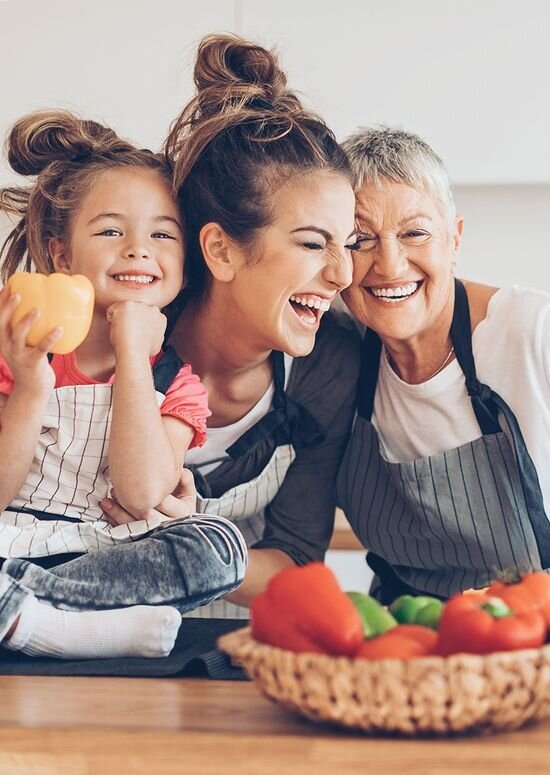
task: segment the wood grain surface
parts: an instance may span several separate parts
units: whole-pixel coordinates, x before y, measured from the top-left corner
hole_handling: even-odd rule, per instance
[[[550,772],[550,720],[517,731],[481,737],[472,736],[453,739],[403,739],[392,737],[368,737],[359,733],[318,725],[286,711],[262,697],[252,683],[210,681],[206,679],[129,679],[117,678],[0,676],[0,775],[163,775],[182,772],[191,775],[231,775],[236,772],[253,775],[376,773],[407,775],[437,775],[463,773],[472,775],[532,773],[538,775]]]

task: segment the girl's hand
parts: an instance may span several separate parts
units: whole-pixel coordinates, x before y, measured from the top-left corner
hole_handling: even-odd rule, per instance
[[[107,309],[106,316],[110,326],[110,337],[115,353],[132,349],[138,349],[146,352],[148,358],[155,355],[161,350],[167,323],[167,320],[158,307],[139,302],[128,301],[114,303]]]
[[[38,318],[40,314],[38,310],[33,310],[24,317],[14,328],[11,324],[11,318],[15,309],[20,302],[21,298],[19,294],[12,294],[9,287],[5,286],[0,292],[0,351],[13,374],[15,384],[31,387],[40,391],[51,392],[55,384],[55,375],[47,359],[47,354],[63,334],[63,330],[60,326],[55,328],[34,347],[28,346],[26,340],[32,326]]]
[[[174,519],[188,517],[196,512],[196,502],[197,494],[193,475],[188,469],[182,468],[180,480],[174,492],[163,500],[156,508],[139,515],[134,515],[127,511],[117,502],[114,490],[110,491],[110,498],[103,499],[100,504],[104,512],[104,519],[113,527],[121,524],[160,516]]]

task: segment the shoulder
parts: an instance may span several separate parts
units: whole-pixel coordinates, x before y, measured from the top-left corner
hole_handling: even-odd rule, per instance
[[[347,313],[330,311],[323,316],[314,347],[309,355],[294,359],[287,390],[306,405],[310,397],[317,405],[331,403],[334,409],[339,401],[345,401],[347,396],[354,395],[360,366],[361,337],[352,318]]]
[[[483,322],[492,326],[504,327],[506,331],[517,331],[528,335],[534,332],[543,320],[547,319],[550,311],[550,294],[540,290],[514,285],[506,288],[499,289],[489,298]]]
[[[345,374],[358,371],[361,347],[361,337],[353,320],[347,313],[330,311],[323,316],[313,349],[309,355],[293,359],[294,371],[301,372],[323,370],[334,371],[334,369],[343,368]]]
[[[488,304],[486,316],[474,332],[474,342],[477,350],[492,360],[499,357],[505,357],[507,364],[521,364],[526,367],[543,369],[550,377],[550,357],[548,345],[550,338],[550,293],[526,287],[512,286],[500,290],[492,296]]]

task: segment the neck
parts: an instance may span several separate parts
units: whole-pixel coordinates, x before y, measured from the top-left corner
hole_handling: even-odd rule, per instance
[[[233,310],[227,305],[207,300],[203,302],[190,300],[178,318],[170,338],[170,343],[176,350],[182,359],[191,363],[194,371],[203,378],[208,375],[227,378],[238,377],[265,364],[272,351],[255,348],[244,323],[240,324],[238,310]]]
[[[105,312],[94,313],[89,333],[83,343],[77,348],[76,355],[79,369],[90,378],[101,381],[110,377],[115,369],[115,355],[110,339],[110,328],[105,318]]]
[[[450,304],[437,321],[428,331],[408,340],[397,340],[389,338],[383,338],[383,343],[387,353],[389,362],[392,368],[402,380],[410,384],[419,384],[428,380],[441,371],[455,358],[450,333],[454,304]]]

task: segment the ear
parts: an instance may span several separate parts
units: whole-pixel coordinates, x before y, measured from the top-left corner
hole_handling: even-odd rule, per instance
[[[71,274],[70,267],[70,258],[66,243],[58,238],[50,238],[48,242],[48,248],[52,263],[55,271],[60,273]]]
[[[463,232],[464,218],[461,216],[457,216],[454,223],[453,238],[454,251],[455,255],[458,253],[460,246],[462,238]]]
[[[213,277],[222,282],[230,282],[234,278],[237,267],[241,262],[238,260],[239,252],[237,245],[227,235],[220,225],[216,223],[206,223],[200,231],[199,240],[204,259]]]

